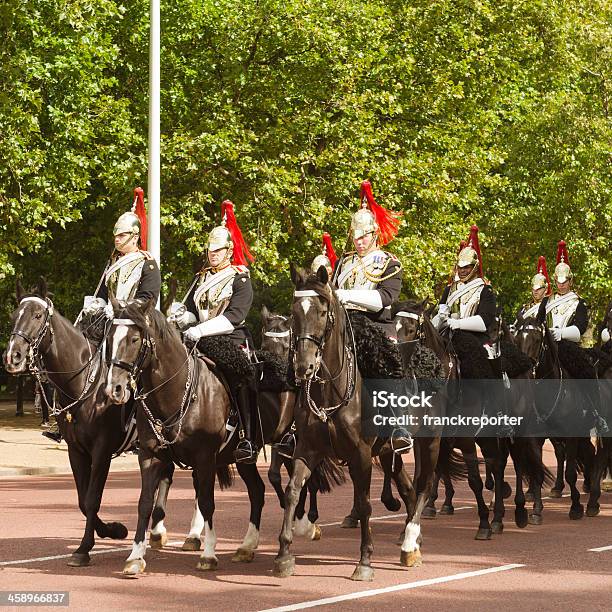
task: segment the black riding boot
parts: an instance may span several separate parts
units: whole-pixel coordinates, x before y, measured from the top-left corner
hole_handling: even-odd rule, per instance
[[[587,403],[586,410],[591,412],[593,419],[593,425],[598,435],[604,435],[610,432],[606,419],[600,415],[601,405],[601,399],[597,382],[598,381],[594,380],[592,381],[588,381],[584,386],[588,400]]]
[[[242,427],[241,438],[234,452],[234,458],[237,463],[256,463],[259,450],[256,443],[257,427],[257,394],[253,383],[245,382],[238,387],[235,395],[240,417]]]
[[[293,423],[290,429],[282,436],[280,441],[272,446],[280,456],[292,459],[295,451],[296,446],[295,427],[295,423]]]

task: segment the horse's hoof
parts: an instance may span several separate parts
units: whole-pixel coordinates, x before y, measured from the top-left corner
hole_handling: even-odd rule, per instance
[[[239,548],[232,557],[232,562],[252,562],[254,558],[255,554],[255,550],[249,549]]]
[[[576,508],[572,507],[569,512],[569,518],[572,520],[578,520],[582,518],[584,514],[584,508],[582,504],[579,504]]]
[[[67,563],[68,566],[75,567],[85,567],[90,565],[90,557],[88,553],[80,553],[74,552],[71,557]]]
[[[420,567],[422,564],[422,555],[420,549],[412,551],[401,551],[400,560],[400,565],[407,567]]]
[[[520,528],[526,528],[529,519],[527,510],[525,508],[515,509],[515,524]]]
[[[314,524],[313,527],[312,534],[310,538],[312,541],[316,541],[320,540],[322,536],[322,532],[321,528],[318,524]]]
[[[291,555],[281,559],[275,559],[274,564],[273,573],[275,577],[284,578],[293,575],[295,567],[295,557]]]
[[[370,566],[358,565],[355,569],[351,577],[351,580],[358,581],[373,581],[374,575],[374,569]]]
[[[182,551],[199,551],[201,547],[201,539],[198,537],[188,537],[185,541],[182,546]]]
[[[218,559],[215,557],[206,558],[208,557],[200,557],[200,558],[195,568],[200,571],[212,571],[217,569],[218,565]]]
[[[166,532],[159,534],[151,534],[149,540],[150,547],[154,550],[161,550],[167,543],[168,537]]]
[[[491,530],[493,534],[499,534],[503,533],[503,523],[498,521],[493,521],[491,524]]]
[[[530,514],[529,517],[529,524],[534,525],[542,525],[543,521],[543,518],[541,514]]]
[[[476,540],[490,540],[492,535],[492,529],[490,528],[479,528],[475,537]]]
[[[111,539],[125,539],[128,534],[128,530],[126,526],[121,523],[117,522],[112,522],[106,524],[107,530],[107,537]]]
[[[597,516],[600,512],[600,508],[599,504],[593,506],[587,505],[587,508],[586,513],[588,517],[593,517]]]
[[[421,517],[425,519],[435,519],[437,515],[437,511],[435,507],[430,506],[426,506],[423,510],[421,514]]]
[[[387,510],[394,512],[399,511],[401,507],[401,503],[399,499],[392,497],[384,500],[381,496],[381,501]]]
[[[454,506],[445,504],[441,506],[440,513],[442,515],[453,515],[454,513]]]
[[[562,496],[562,490],[553,488],[550,492],[549,495],[550,498],[561,498]]]
[[[601,491],[604,492],[612,492],[612,479],[606,479],[601,481]]]
[[[143,573],[146,567],[146,563],[144,559],[134,559],[125,563],[123,571],[124,576],[131,577],[135,577]]]
[[[532,492],[528,491],[527,491],[524,496],[525,496],[525,501],[528,502],[533,502],[534,500],[534,495]]]
[[[340,526],[342,528],[357,528],[359,524],[359,520],[350,515],[347,515],[343,520]]]
[[[502,493],[503,499],[508,499],[512,494],[512,489],[509,483],[505,481],[504,480],[502,487]]]

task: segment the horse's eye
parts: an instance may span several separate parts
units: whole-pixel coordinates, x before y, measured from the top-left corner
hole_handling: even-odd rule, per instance
[[[133,344],[137,343],[140,339],[138,336],[134,336],[131,341],[132,343]]]
[[[42,313],[38,312],[34,315],[34,318],[39,319],[43,318],[42,317]]]

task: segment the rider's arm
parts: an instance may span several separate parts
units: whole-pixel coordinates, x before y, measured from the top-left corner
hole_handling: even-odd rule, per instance
[[[151,300],[153,300],[156,304],[159,297],[161,288],[161,277],[159,268],[155,259],[151,258],[144,261],[140,281],[134,297],[145,302]]]

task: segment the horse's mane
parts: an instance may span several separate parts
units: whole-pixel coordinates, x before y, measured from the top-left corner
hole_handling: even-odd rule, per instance
[[[148,332],[164,341],[169,337],[180,341],[178,333],[175,327],[167,322],[166,318],[161,312],[156,309],[150,309],[147,314],[143,311],[141,303],[136,300],[131,300],[116,317],[130,319],[142,330]]]

